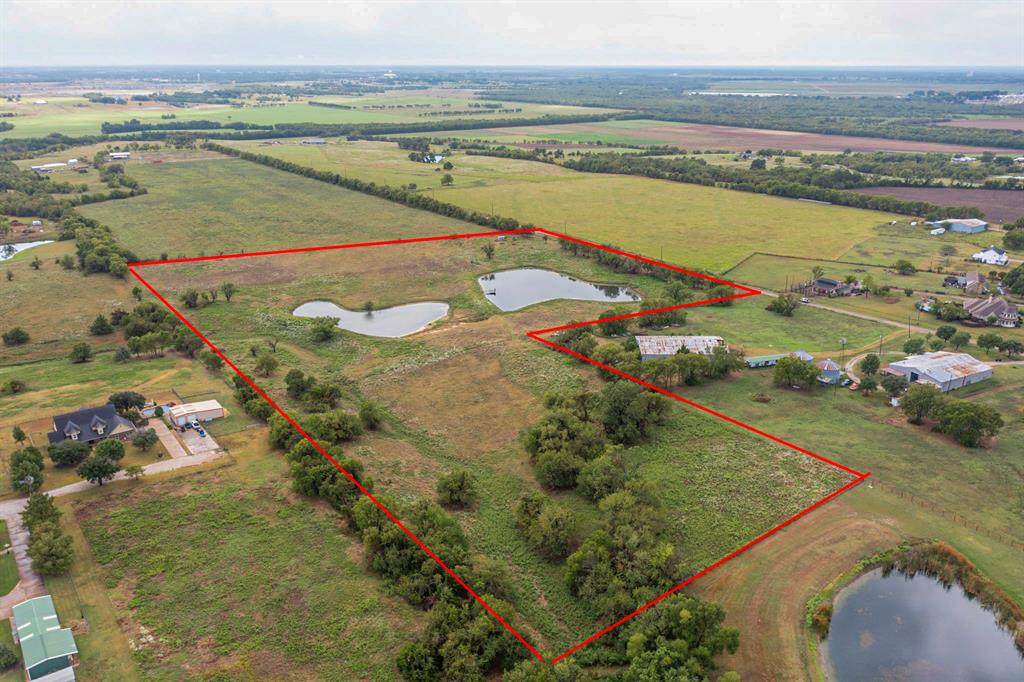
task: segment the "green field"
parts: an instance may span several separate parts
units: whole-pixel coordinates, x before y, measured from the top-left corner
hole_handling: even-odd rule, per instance
[[[245,146],[250,150],[304,163],[306,158],[315,160],[310,165],[369,180],[401,184],[415,182],[438,199],[478,211],[495,213],[602,243],[611,242],[644,255],[686,266],[723,271],[757,249],[792,255],[806,254],[810,242],[822,257],[835,258],[872,234],[874,227],[892,218],[881,213],[637,177],[585,174],[536,162],[499,159],[482,160],[457,154],[452,158],[454,186],[441,188],[439,173],[408,160],[397,148],[332,143],[330,151],[304,151],[293,145]],[[349,154],[352,145],[361,151]]]
[[[83,207],[81,212],[110,226],[121,243],[143,259],[158,259],[162,253],[177,257],[310,246],[474,231],[473,226],[309,179],[238,160],[222,159],[133,166],[130,171],[149,191],[147,195]]]
[[[240,122],[268,125],[283,123],[313,123],[336,124],[359,123],[414,123],[437,122],[440,128],[446,121],[474,119],[530,118],[550,115],[605,114],[610,110],[571,106],[518,103],[504,103],[506,107],[521,108],[522,112],[492,113],[485,109],[474,110],[474,114],[462,116],[444,116],[439,113],[448,110],[466,110],[472,99],[468,92],[445,91],[434,93],[395,91],[378,96],[358,97],[326,97],[321,100],[355,107],[349,110],[308,105],[305,100],[264,104],[247,103],[240,106],[213,104],[201,104],[183,108],[155,102],[137,102],[120,105],[91,103],[83,97],[49,97],[44,105],[34,104],[35,98],[26,98],[23,102],[0,102],[0,112],[9,112],[17,115],[6,120],[14,124],[14,129],[0,134],[0,138],[40,137],[56,132],[71,136],[97,135],[103,122],[119,123],[134,118],[147,123],[167,123],[161,116],[173,114],[175,121],[210,120],[223,123]],[[431,105],[414,109],[409,105]]]

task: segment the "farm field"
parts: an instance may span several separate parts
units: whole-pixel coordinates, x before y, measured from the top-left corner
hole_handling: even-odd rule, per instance
[[[950,127],[975,128],[986,129],[1013,130],[1024,130],[1024,119],[1018,118],[995,118],[973,117],[941,122],[935,125]]]
[[[982,210],[986,219],[995,223],[1008,223],[1013,222],[1024,215],[1024,191],[947,188],[880,187],[860,188],[856,192],[876,196],[890,196],[915,201],[924,201],[943,206],[976,206]]]
[[[478,477],[482,490],[479,510],[458,513],[473,550],[512,565],[516,608],[536,642],[551,653],[574,643],[601,624],[565,591],[558,566],[539,560],[513,528],[514,503],[522,493],[539,489],[516,436],[541,414],[542,395],[554,387],[596,387],[594,372],[523,337],[524,331],[574,319],[592,319],[608,306],[602,303],[551,302],[504,314],[489,305],[475,283],[476,275],[521,264],[540,265],[594,281],[621,282],[625,276],[602,271],[592,261],[568,256],[549,239],[514,238],[498,245],[493,261],[484,259],[475,240],[278,257],[272,271],[259,258],[147,268],[144,274],[163,292],[177,292],[184,286],[206,286],[229,277],[240,289],[231,303],[188,311],[189,318],[245,370],[252,371],[247,346],[268,335],[281,339],[277,353],[283,368],[268,379],[256,380],[296,414],[304,410],[284,395],[281,377],[292,366],[340,381],[346,388],[346,405],[367,396],[384,402],[392,416],[386,431],[355,442],[353,452],[378,484],[378,490],[406,499],[432,494],[433,481],[446,472],[464,467]],[[847,477],[834,469],[680,405],[652,442],[626,452],[641,477],[659,484],[671,509],[703,509],[702,515],[677,512],[679,540],[688,567],[696,571],[844,483]],[[332,300],[349,308],[371,298],[376,309],[417,300],[446,300],[453,306],[447,319],[419,335],[390,341],[345,333],[329,344],[311,344],[303,325],[291,316],[292,307],[311,298]],[[557,499],[578,512],[584,530],[597,526],[596,507],[572,493],[559,493]],[[625,281],[645,296],[656,295],[662,284],[649,278],[629,278]],[[679,459],[681,443],[687,443],[687,458]],[[758,489],[737,506],[737,496]],[[728,495],[715,482],[728,486]]]
[[[506,107],[521,108],[522,112],[494,113],[482,108],[467,116],[442,116],[444,110],[465,110],[472,99],[469,92],[445,91],[432,95],[417,90],[415,93],[396,92],[374,97],[329,97],[322,101],[348,105],[355,108],[347,109],[312,106],[305,101],[243,106],[239,107],[223,104],[199,104],[183,108],[156,102],[139,102],[123,104],[95,104],[82,97],[49,97],[45,105],[33,104],[34,98],[26,98],[22,102],[0,102],[0,112],[15,113],[14,117],[5,120],[14,124],[14,129],[0,133],[0,139],[9,138],[41,137],[56,132],[71,136],[98,135],[103,122],[119,123],[134,118],[147,123],[167,123],[163,116],[173,114],[175,121],[210,120],[222,123],[239,122],[267,125],[282,123],[403,123],[494,118],[532,118],[546,115],[605,114],[610,110],[570,106],[521,103],[505,103]]]
[[[415,182],[437,199],[478,211],[495,213],[601,243],[611,243],[643,255],[686,266],[722,271],[751,253],[754,241],[773,252],[796,255],[804,253],[807,240],[814,240],[819,253],[836,256],[871,234],[874,227],[893,218],[887,214],[680,183],[628,176],[586,174],[538,162],[453,155],[454,186],[441,188],[436,172],[380,145],[355,144],[357,152],[348,153],[349,144],[331,142],[327,151],[296,150],[294,145],[247,146],[248,150],[292,160],[308,159],[317,167],[368,180],[402,184]]]
[[[822,95],[855,97],[866,96],[894,96],[905,95],[917,90],[943,90],[947,84],[925,81],[893,81],[851,78],[795,79],[780,79],[764,78],[752,79],[730,79],[711,82],[705,91],[721,93],[769,93],[818,96]],[[969,83],[956,84],[959,90],[983,90],[997,88],[997,84]]]
[[[641,119],[495,129],[481,129],[469,131],[439,131],[430,135],[437,137],[451,137],[459,139],[525,143],[553,140],[569,143],[598,142],[609,144],[672,145],[687,149],[743,151],[769,148],[806,151],[839,152],[848,149],[855,151],[883,151],[982,152],[984,148],[965,145],[834,135],[692,123],[681,123]]]
[[[221,158],[166,164],[139,164],[129,166],[129,171],[148,191],[147,195],[82,207],[81,213],[110,226],[120,242],[144,259],[158,259],[163,252],[171,257],[238,252],[472,231],[470,225],[306,178],[235,159]]]
[[[919,269],[935,269],[939,267],[951,271],[963,271],[977,268],[981,265],[971,260],[973,254],[990,245],[1001,241],[1001,234],[993,232],[974,234],[963,234],[947,232],[939,236],[933,236],[927,233],[927,228],[911,227],[904,222],[895,226],[884,225],[878,228],[875,235],[859,243],[836,260],[858,263],[868,263],[886,266],[891,265],[900,259],[906,259]],[[1010,259],[1024,258],[1024,254],[1010,251]],[[994,266],[982,266],[987,270]]]

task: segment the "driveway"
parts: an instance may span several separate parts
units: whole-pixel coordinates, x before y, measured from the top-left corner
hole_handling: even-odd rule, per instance
[[[205,437],[201,437],[195,429],[188,429],[180,435],[191,455],[202,455],[220,451],[220,446],[211,435],[207,431]]]
[[[166,423],[160,418],[150,419],[149,425],[154,429],[160,440],[172,459],[187,457],[188,454],[176,437],[169,429]]]

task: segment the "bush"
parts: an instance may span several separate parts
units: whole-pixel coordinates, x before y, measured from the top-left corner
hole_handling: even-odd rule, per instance
[[[30,339],[29,335],[22,327],[15,327],[2,334],[3,343],[8,346],[14,346],[26,344]]]
[[[123,391],[112,394],[108,397],[108,402],[114,405],[117,411],[121,414],[132,408],[140,410],[146,405],[146,399],[142,394],[131,391]]]
[[[76,466],[88,457],[90,450],[89,446],[84,443],[70,440],[66,440],[62,442],[48,447],[48,456],[55,465],[62,468]]]
[[[19,664],[20,660],[16,653],[9,647],[5,644],[0,644],[0,670],[7,670]]]
[[[464,471],[457,471],[443,477],[438,481],[437,490],[439,502],[446,507],[465,508],[473,506],[477,501],[479,497],[477,482],[472,475]]]
[[[92,335],[107,335],[113,333],[114,328],[103,314],[98,314],[90,326],[89,330]]]
[[[362,403],[359,410],[359,417],[364,427],[368,430],[377,430],[383,425],[386,417],[386,409],[379,403],[367,400]]]
[[[118,462],[124,457],[125,451],[124,443],[119,440],[113,439],[107,439],[98,443],[94,449],[94,456],[107,459],[113,462]]]
[[[93,354],[92,347],[87,343],[81,342],[76,344],[75,344],[69,354],[70,361],[74,364],[78,364],[87,362],[92,358]]]
[[[578,474],[584,463],[583,459],[568,452],[555,450],[542,452],[537,458],[535,466],[535,471],[537,479],[543,486],[554,489],[569,489],[576,486]]]
[[[577,477],[577,488],[580,493],[591,500],[598,501],[604,497],[623,488],[626,480],[626,474],[622,467],[613,461],[612,457],[608,455],[602,455],[583,465]]]

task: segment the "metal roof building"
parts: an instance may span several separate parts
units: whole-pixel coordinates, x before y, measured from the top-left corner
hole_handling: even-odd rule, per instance
[[[225,416],[225,410],[217,400],[208,400],[191,403],[187,403],[173,406],[168,409],[168,415],[171,421],[178,426],[182,426],[194,419],[198,421],[205,422]]]
[[[670,357],[675,355],[685,348],[687,352],[698,353],[710,356],[716,347],[727,348],[721,336],[646,336],[636,335],[636,339],[641,355],[641,361],[659,358]]]
[[[70,628],[61,628],[51,596],[44,595],[13,606],[14,638],[20,645],[27,679],[33,682],[65,682],[75,680],[73,666],[77,664],[78,650]]]
[[[776,365],[781,358],[790,357],[794,357],[809,363],[813,361],[813,356],[801,349],[792,352],[779,354],[759,356],[750,356],[745,359],[746,365],[751,368],[768,367]]]
[[[982,381],[992,376],[992,367],[965,353],[932,352],[919,355],[910,356],[901,361],[891,363],[887,368],[887,371],[905,376],[911,382],[932,384],[944,392]]]

